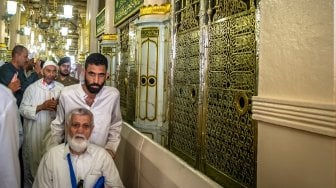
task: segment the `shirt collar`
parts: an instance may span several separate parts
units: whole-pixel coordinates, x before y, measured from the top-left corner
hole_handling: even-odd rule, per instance
[[[85,92],[83,88],[83,85],[86,83],[80,84],[82,83],[78,84],[80,88],[80,90],[79,90],[81,95],[84,100],[86,100],[84,99],[88,96]],[[99,98],[102,94],[104,89],[104,85],[103,88],[96,94],[95,99],[95,100]]]
[[[56,85],[55,86],[55,81],[52,81],[49,85],[47,82],[46,83],[42,77],[42,82],[41,80],[42,85],[49,89],[49,90],[53,89]]]

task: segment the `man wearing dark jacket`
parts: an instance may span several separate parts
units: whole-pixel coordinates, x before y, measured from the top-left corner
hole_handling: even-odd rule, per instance
[[[0,69],[0,83],[4,84],[6,86],[12,91],[14,95],[17,100],[17,106],[19,106],[21,102],[25,89],[32,83],[38,80],[38,76],[35,71],[28,77],[25,76],[24,70],[23,68],[26,63],[28,63],[28,49],[22,45],[18,45],[13,48],[12,53],[12,61],[1,66]]]

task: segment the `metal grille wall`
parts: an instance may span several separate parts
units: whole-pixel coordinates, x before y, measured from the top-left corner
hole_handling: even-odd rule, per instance
[[[170,149],[175,153],[191,164],[195,166],[197,159],[196,159],[199,148],[197,143],[198,113],[198,97],[200,80],[199,73],[200,69],[199,64],[200,55],[199,46],[200,32],[197,19],[195,16],[198,13],[195,7],[199,7],[199,2],[197,1],[190,3],[186,6],[183,2],[178,1],[175,5],[181,8],[176,11],[175,17],[177,21],[176,25],[180,32],[176,39],[176,57],[173,70],[172,69],[173,74],[172,91],[172,97],[171,102],[172,106],[171,111],[169,139]]]
[[[201,2],[188,0],[186,1],[175,1],[174,20],[174,30],[176,35],[175,44],[175,57],[172,64],[171,117],[169,137],[170,149],[175,153],[225,187],[256,187],[256,138],[257,131],[251,117],[251,97],[257,94],[256,87],[257,70],[255,32],[255,10],[254,1],[230,0]],[[205,15],[199,19],[198,15]]]
[[[136,74],[134,60],[131,56],[130,50],[133,45],[130,43],[129,34],[130,26],[131,25],[127,24],[120,28],[120,58],[118,76],[118,84],[117,86],[120,93],[120,104],[123,120],[131,124],[132,124],[135,119],[135,102]]]

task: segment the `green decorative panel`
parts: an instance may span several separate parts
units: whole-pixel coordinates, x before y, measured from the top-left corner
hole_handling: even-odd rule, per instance
[[[173,88],[173,97],[171,103],[172,105],[170,127],[170,147],[172,151],[192,164],[195,165],[197,150],[197,132],[198,124],[197,120],[198,114],[198,103],[197,103],[199,79],[199,42],[200,34],[199,30],[194,30],[183,34],[178,35],[176,43],[176,57],[175,68],[173,72],[174,81]]]
[[[118,25],[127,19],[133,14],[138,11],[140,7],[143,3],[145,1],[141,0],[115,0],[115,19],[114,21],[115,25]]]
[[[256,136],[257,132],[256,127],[253,123],[251,109],[251,97],[256,94],[257,78],[256,71],[257,67],[256,60],[255,19],[255,12],[253,11],[246,11],[226,17],[223,21],[219,21],[212,23],[209,27],[209,58],[207,75],[208,75],[207,83],[208,87],[207,92],[206,134],[205,141],[205,173],[209,175],[224,186],[233,187],[256,187]],[[236,3],[239,1],[230,1]]]
[[[96,17],[96,35],[97,37],[104,33],[105,23],[105,7],[101,12],[100,11]]]

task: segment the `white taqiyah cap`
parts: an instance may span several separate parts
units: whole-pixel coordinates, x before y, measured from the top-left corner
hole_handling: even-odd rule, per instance
[[[57,70],[58,68],[57,64],[52,61],[49,60],[47,61],[43,64],[43,68],[41,69],[43,69],[47,66],[51,65],[56,67]]]

